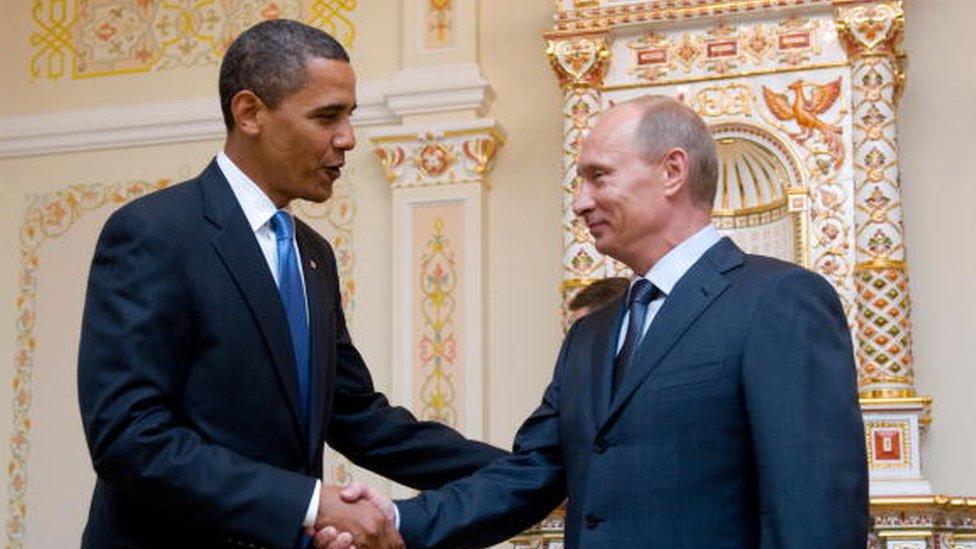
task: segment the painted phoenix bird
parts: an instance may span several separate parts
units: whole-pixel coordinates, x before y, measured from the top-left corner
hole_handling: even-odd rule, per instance
[[[798,143],[802,145],[815,134],[819,134],[835,161],[835,168],[839,168],[843,161],[844,155],[843,143],[841,139],[842,131],[840,127],[825,122],[817,117],[828,111],[838,99],[841,91],[841,77],[826,84],[808,83],[799,78],[787,87],[794,92],[794,100],[791,104],[786,94],[777,93],[763,85],[763,93],[766,104],[775,117],[783,121],[795,120],[800,129],[798,133],[789,135]],[[813,87],[813,97],[807,100],[804,88],[808,86]]]

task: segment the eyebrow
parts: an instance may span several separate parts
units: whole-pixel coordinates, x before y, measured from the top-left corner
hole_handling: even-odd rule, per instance
[[[350,106],[346,104],[336,103],[338,104],[330,104],[313,109],[309,114],[312,117],[316,116],[332,114],[343,111],[347,109],[350,114],[357,110],[358,104],[354,103]]]

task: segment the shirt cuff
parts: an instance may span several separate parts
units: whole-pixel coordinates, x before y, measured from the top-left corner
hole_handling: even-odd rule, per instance
[[[321,482],[320,480],[316,480],[316,484],[308,507],[306,513],[304,520],[302,524],[303,528],[307,528],[314,527],[320,502]]]
[[[393,503],[394,515],[394,522],[395,528],[399,533],[400,527],[400,513],[397,505]]]

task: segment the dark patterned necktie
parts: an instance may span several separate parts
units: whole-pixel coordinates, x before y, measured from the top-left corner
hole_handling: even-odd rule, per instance
[[[645,278],[641,278],[636,281],[631,289],[628,301],[629,318],[624,343],[614,360],[612,389],[611,398],[614,396],[629,367],[636,349],[639,345],[643,335],[642,330],[649,303],[660,295],[660,290],[653,284]]]

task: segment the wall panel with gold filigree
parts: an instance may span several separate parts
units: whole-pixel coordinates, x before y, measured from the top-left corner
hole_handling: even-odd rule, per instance
[[[453,426],[474,437],[484,436],[484,406],[483,381],[484,347],[484,214],[489,173],[504,138],[492,120],[480,119],[415,127],[397,127],[372,131],[374,150],[393,189],[393,253],[394,399],[408,403],[418,416]]]
[[[357,6],[358,0],[86,0],[30,0],[29,11],[33,26],[29,41],[32,49],[29,66],[30,78],[59,79],[66,76],[77,79],[216,64],[231,41],[244,30],[262,20],[280,18],[299,19],[329,32],[349,46],[355,38],[355,28],[349,15]]]

